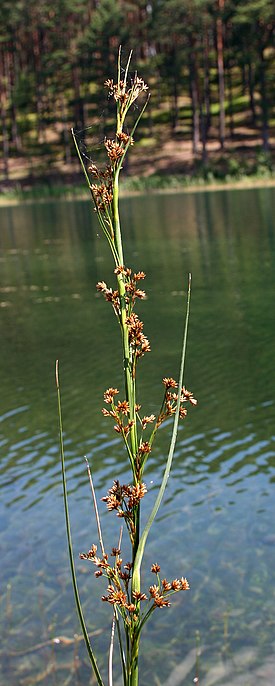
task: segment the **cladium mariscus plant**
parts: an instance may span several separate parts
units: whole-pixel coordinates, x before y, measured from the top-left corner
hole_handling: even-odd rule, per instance
[[[178,381],[166,376],[162,380],[164,388],[160,409],[157,414],[144,415],[136,395],[136,382],[141,358],[150,351],[150,344],[143,330],[143,324],[135,310],[137,302],[147,296],[140,286],[146,277],[143,271],[134,272],[125,262],[119,211],[119,177],[129,146],[133,145],[135,130],[148,102],[148,87],[136,73],[133,78],[129,79],[130,54],[122,79],[121,54],[119,50],[117,82],[109,79],[104,84],[116,106],[116,127],[114,138],[104,140],[107,161],[104,167],[92,163],[87,168],[82,158],[74,131],[72,133],[81,164],[91,193],[100,226],[108,242],[114,262],[115,287],[109,287],[103,280],[97,284],[97,289],[111,305],[120,330],[123,350],[123,367],[124,389],[108,388],[104,394],[103,416],[114,421],[114,430],[119,434],[131,467],[132,482],[124,484],[115,478],[106,496],[102,498],[110,512],[114,511],[121,522],[120,533],[110,553],[106,552],[91,472],[87,461],[88,474],[92,491],[98,534],[98,545],[93,543],[87,553],[81,553],[80,558],[95,566],[95,576],[104,578],[107,585],[102,601],[110,604],[112,611],[108,673],[108,685],[113,686],[112,666],[115,637],[119,648],[123,686],[139,686],[138,666],[140,639],[143,627],[153,613],[170,606],[173,594],[189,589],[189,583],[184,576],[170,580],[162,578],[159,563],[153,562],[151,568],[154,580],[148,590],[141,589],[141,567],[146,541],[164,494],[171,467],[175,447],[179,419],[186,418],[188,405],[194,406],[198,402],[183,384],[183,377],[190,303],[191,279],[189,275],[181,361]],[[147,461],[151,454],[159,427],[169,418],[173,418],[171,440],[163,476],[152,511],[142,532],[140,526],[140,514],[141,502],[146,495],[145,470]],[[56,380],[58,400],[63,488],[70,561],[75,598],[80,621],[89,656],[98,684],[105,686],[90,641],[79,596],[72,547],[66,483],[60,389],[57,361],[56,366]],[[130,133],[125,132],[128,113],[138,98],[142,104]],[[127,531],[132,552],[131,561],[122,559],[122,529]]]

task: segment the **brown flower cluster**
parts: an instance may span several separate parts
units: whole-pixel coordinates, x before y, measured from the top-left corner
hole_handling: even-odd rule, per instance
[[[143,333],[143,323],[133,311],[130,316],[126,318],[126,323],[128,327],[129,335],[129,342],[133,356],[133,360],[135,360],[151,350],[149,342],[147,338]]]
[[[130,411],[129,404],[126,400],[118,401],[116,405],[114,401],[114,396],[119,393],[118,389],[110,388],[104,392],[104,400],[107,404],[111,405],[111,409],[103,408],[102,411],[103,415],[112,417],[115,421],[114,429],[117,433],[121,433],[124,439],[126,439],[134,423],[133,420],[129,420],[129,415]]]
[[[132,271],[130,268],[123,266],[118,266],[113,272],[118,276],[120,273],[124,278],[125,290],[126,292],[125,301],[128,307],[128,314],[130,314],[134,306],[136,299],[145,299],[146,295],[145,291],[137,287],[138,282],[144,279],[146,275],[143,271],[136,272],[132,273]]]
[[[95,575],[96,577],[105,576],[110,582],[107,589],[108,595],[102,597],[102,601],[107,601],[111,604],[127,610],[131,613],[136,609],[136,605],[131,603],[129,595],[129,584],[131,577],[132,564],[129,562],[123,566],[123,561],[120,555],[120,549],[114,547],[111,554],[115,559],[113,566],[109,561],[109,557],[106,553],[101,559],[97,554],[97,546],[93,544],[88,553],[80,553],[80,559],[85,560],[90,560],[97,568]]]
[[[105,138],[104,144],[107,152],[107,154],[111,164],[111,169],[114,170],[116,164],[123,156],[126,151],[126,146],[134,144],[133,138],[127,134],[123,132],[118,132],[116,135],[116,139],[109,139]]]
[[[143,483],[138,483],[134,485],[124,484],[120,484],[119,480],[115,480],[112,487],[108,490],[108,494],[102,498],[102,502],[106,502],[108,511],[116,510],[118,517],[124,518],[130,533],[131,539],[135,533],[134,514],[134,510],[141,500],[145,495],[147,491],[146,485]]]
[[[112,168],[109,164],[104,170],[99,170],[95,164],[91,164],[88,168],[88,171],[93,177],[96,181],[96,183],[92,183],[90,186],[96,207],[100,212],[105,212],[111,204],[113,199],[113,183]]]
[[[97,290],[102,293],[106,301],[111,302],[112,305],[116,314],[119,315],[120,313],[120,305],[119,294],[118,290],[113,290],[112,288],[108,288],[107,284],[103,281],[99,281],[96,285]]]
[[[115,101],[120,102],[123,107],[127,106],[127,108],[138,98],[141,93],[148,90],[148,86],[144,83],[143,79],[139,78],[136,73],[135,76],[131,83],[131,87],[127,88],[127,85],[124,80],[120,80],[118,84],[111,79],[107,79],[103,85],[108,88],[110,96],[113,96]]]
[[[133,274],[131,269],[123,266],[118,266],[113,272],[117,275],[122,274],[124,278],[125,290],[125,301],[127,308],[128,315],[130,315],[135,304],[136,299],[146,299],[146,292],[137,287],[137,284],[140,280],[145,278],[145,273],[141,271]],[[108,287],[104,281],[99,281],[96,286],[97,290],[102,293],[106,301],[111,302],[116,314],[120,315],[120,307],[119,292]]]
[[[134,143],[134,139],[124,132],[118,132],[116,135],[116,137],[119,143],[124,145],[125,147],[128,143],[132,146]]]
[[[111,555],[115,557],[114,565],[110,564],[108,553],[101,558],[97,556],[97,546],[93,544],[88,553],[80,553],[80,559],[85,560],[90,560],[97,568],[95,575],[96,577],[105,576],[109,580],[109,584],[107,588],[107,595],[102,595],[102,601],[107,602],[118,607],[127,622],[132,621],[136,622],[138,619],[138,609],[140,602],[148,600],[146,594],[135,590],[131,595],[129,588],[129,584],[131,577],[132,563],[129,562],[123,565],[123,561],[120,556],[121,550],[113,547]]]
[[[150,596],[154,602],[154,606],[159,607],[169,607],[170,603],[167,599],[167,597],[179,591],[184,590],[189,590],[190,586],[186,578],[181,576],[181,579],[175,579],[170,582],[169,583],[165,577],[162,581],[159,576],[160,568],[160,564],[154,563],[151,567],[151,572],[157,575],[158,583],[152,585],[149,589]]]
[[[170,377],[163,378],[163,383],[165,387],[165,395],[163,405],[160,413],[157,419],[157,426],[159,426],[169,417],[175,414],[177,405],[178,398],[178,394],[172,389],[176,389],[178,385],[174,379]],[[181,390],[180,401],[180,408],[179,415],[182,419],[186,417],[187,413],[187,409],[185,405],[189,402],[193,406],[197,405],[197,400],[193,397],[193,393],[189,391],[183,386]]]
[[[104,143],[107,153],[107,154],[112,165],[114,166],[116,162],[120,160],[124,153],[124,149],[120,144],[120,143],[114,140],[106,139],[105,139]]]
[[[127,623],[132,621],[137,622],[139,619],[139,605],[141,602],[148,601],[144,613],[140,618],[141,620],[155,609],[170,606],[170,601],[167,599],[176,592],[189,590],[189,584],[186,578],[175,579],[170,582],[165,578],[161,580],[159,575],[160,571],[160,565],[156,563],[152,564],[151,568],[151,572],[157,576],[156,583],[149,587],[149,594],[139,591],[133,591],[131,594],[130,584],[132,569],[132,564],[129,562],[124,565],[121,556],[121,552],[119,548],[113,548],[110,556],[115,558],[113,566],[110,561],[108,554],[104,554],[101,559],[97,554],[97,546],[93,544],[88,552],[79,554],[82,560],[90,560],[97,568],[95,575],[96,577],[105,576],[109,582],[107,589],[107,595],[102,595],[102,601],[107,602],[114,606],[118,607]],[[117,493],[119,489],[121,494],[124,488],[126,489],[130,487],[120,486],[118,482],[113,482]]]
[[[142,429],[145,430],[148,424],[153,423],[156,418],[154,414],[149,415],[151,416],[145,416],[142,418],[141,419]]]

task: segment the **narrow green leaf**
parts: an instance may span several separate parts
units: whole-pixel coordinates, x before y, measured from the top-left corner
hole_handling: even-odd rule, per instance
[[[187,301],[182,350],[181,361],[178,385],[178,398],[171,439],[166,465],[161,485],[155,502],[142,534],[136,554],[132,582],[132,590],[139,590],[140,578],[140,569],[146,542],[150,529],[154,521],[163,498],[170,472],[176,444],[180,407],[180,398],[184,372],[186,351],[189,318],[191,291],[191,274],[189,274]]]
[[[120,171],[124,160],[131,142],[131,140],[133,136],[141,118],[148,104],[150,97],[150,93],[149,93],[143,106],[139,114],[131,131],[129,137],[129,139],[124,149],[124,153],[120,159],[117,167],[116,174],[119,174]]]

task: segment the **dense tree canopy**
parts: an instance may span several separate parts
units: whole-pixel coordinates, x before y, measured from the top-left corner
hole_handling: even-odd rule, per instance
[[[118,46],[122,44],[125,56],[130,48],[134,50],[134,61],[145,79],[149,80],[152,93],[150,107],[144,121],[144,135],[148,136],[166,126],[172,136],[181,135],[192,140],[193,155],[206,160],[209,140],[217,139],[222,149],[241,123],[260,134],[264,151],[270,150],[270,133],[274,124],[274,5],[272,0],[131,0],[37,0],[2,0],[0,4],[0,97],[2,172],[8,179],[11,159],[25,159],[29,168],[38,155],[49,163],[71,162],[70,126],[82,129],[92,124],[104,110],[102,87],[105,79],[114,76]]]

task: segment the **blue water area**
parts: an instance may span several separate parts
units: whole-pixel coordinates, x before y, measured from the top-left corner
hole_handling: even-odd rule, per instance
[[[274,394],[275,188],[128,197],[121,200],[126,265],[147,272],[144,284],[148,297],[136,307],[153,350],[139,362],[138,392],[143,414],[158,413],[162,397],[162,377],[178,375],[188,273],[192,273],[191,315],[188,339],[185,384],[198,400],[180,426],[172,471],[164,500],[148,541],[142,573],[143,591],[153,583],[151,565],[158,561],[164,578],[188,577],[191,591],[174,595],[171,607],[156,611],[144,631],[141,649],[140,686],[183,686],[198,682],[208,686],[250,686],[273,683],[275,627],[275,431]],[[100,508],[106,549],[118,544],[120,520],[100,501],[116,477],[126,484],[130,477],[126,454],[110,420],[102,415],[103,391],[110,386],[119,388],[123,399],[120,332],[111,308],[94,288],[99,279],[114,287],[113,264],[90,202],[65,201],[0,208],[0,292],[1,346],[0,446],[1,653],[0,686],[57,686],[94,684],[75,610],[68,561],[62,495],[55,382],[55,360],[59,359],[69,497],[76,565],[86,619],[105,679],[111,627],[109,607],[99,599],[105,590],[104,580],[94,578],[92,566],[78,558],[98,537],[84,455],[89,457]],[[172,426],[169,422],[160,429],[144,478],[148,492],[142,502],[144,523],[152,507],[163,472]],[[129,550],[125,534],[122,543],[123,559],[128,560]]]

